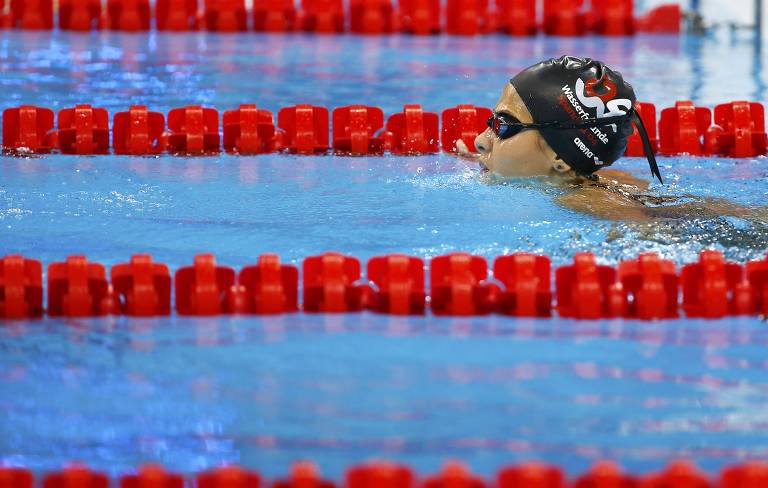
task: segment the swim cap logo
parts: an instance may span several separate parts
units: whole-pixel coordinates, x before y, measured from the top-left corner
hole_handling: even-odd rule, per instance
[[[617,86],[610,80],[606,79],[602,81],[602,85],[608,90],[599,96],[595,91],[595,87],[600,81],[596,79],[589,80],[585,83],[581,78],[577,78],[575,85],[575,92],[580,102],[587,107],[595,109],[597,118],[626,115],[632,106],[631,100],[622,98],[618,99],[613,99],[617,92]],[[614,131],[616,130],[614,125]]]

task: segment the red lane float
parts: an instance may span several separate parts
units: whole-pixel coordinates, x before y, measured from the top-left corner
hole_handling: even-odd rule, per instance
[[[244,469],[237,466],[226,466],[198,474],[196,480],[196,484],[197,488],[259,488],[262,483],[261,477],[257,472]]]
[[[634,34],[635,30],[634,7],[633,0],[591,0],[591,11],[592,31],[600,35],[613,36],[626,36]]]
[[[440,19],[441,7],[440,0],[399,0],[400,27],[402,32],[417,35],[428,35],[437,34],[441,31]]]
[[[665,488],[674,487],[697,488],[711,488],[712,486],[706,476],[690,463],[681,461],[676,461],[669,464],[666,468],[659,472],[648,475],[641,480],[641,484],[642,488]]]
[[[276,480],[272,485],[273,488],[335,488],[335,483],[321,478],[318,469],[313,462],[306,461],[302,461],[293,464],[288,478]]]
[[[545,34],[560,36],[580,36],[585,34],[587,29],[587,24],[584,12],[582,10],[583,4],[583,0],[544,0],[543,9],[543,30]]]
[[[63,262],[51,263],[48,267],[47,275],[48,283],[48,307],[47,312],[49,316],[83,317],[119,314],[119,303],[113,292],[112,286],[108,283],[104,266],[98,263],[90,263],[85,256],[70,256]]]
[[[752,103],[745,101],[735,101],[730,103],[717,105],[714,111],[714,123],[723,130],[717,132],[717,152],[723,155],[738,158],[751,157],[765,155],[767,151],[768,141],[766,134],[764,108],[761,103]]]
[[[107,22],[108,28],[112,30],[137,32],[135,31],[146,31],[150,29],[150,20],[151,16],[149,0],[108,0],[107,5]]]
[[[390,151],[394,154],[416,154],[437,153],[439,149],[439,118],[436,113],[424,112],[419,104],[410,104],[404,106],[403,112],[391,115],[387,121],[386,130],[390,135],[391,139],[389,146]]]
[[[303,261],[302,273],[303,277],[303,311],[308,312],[337,313],[362,311],[365,306],[367,291],[365,287],[356,283],[361,278],[361,268],[359,260],[353,257],[335,253],[326,253],[321,255],[308,257]]]
[[[247,31],[247,16],[245,0],[204,0],[204,13],[203,17],[205,24],[205,28],[210,31],[227,32]]]
[[[53,27],[53,4],[52,0],[11,0],[10,21],[11,27],[29,30],[51,30]]]
[[[42,316],[43,312],[42,266],[40,261],[28,259],[19,255],[9,255],[0,259],[0,318],[13,319],[33,318]]]
[[[659,5],[648,12],[637,20],[637,30],[643,32],[676,34],[680,33],[683,15],[682,16],[681,5],[678,3]]]
[[[765,259],[757,261],[751,261],[746,264],[746,271],[747,279],[751,286],[755,294],[755,305],[757,312],[768,317],[768,253]]]
[[[282,146],[291,152],[302,154],[309,154],[325,152],[329,149],[329,117],[327,108],[323,107],[302,104],[280,109],[278,113],[278,125],[282,131]]]
[[[658,150],[658,142],[656,116],[656,108],[654,104],[641,102],[635,103],[635,109],[641,118],[646,129],[651,147],[655,154]],[[633,123],[633,134],[628,138],[627,147],[625,153],[626,156],[641,157],[645,157],[645,150],[637,128]]]
[[[454,461],[446,463],[438,474],[427,478],[421,483],[422,488],[485,488],[488,484],[481,478],[474,476],[464,464]]]
[[[335,151],[339,153],[355,155],[374,154],[381,154],[384,150],[384,137],[375,134],[383,127],[384,121],[383,111],[377,107],[358,105],[353,105],[345,107],[340,107],[333,110],[332,115],[333,147]]]
[[[276,131],[271,111],[260,109],[255,104],[243,104],[236,110],[226,110],[223,115],[223,145],[226,152],[241,154],[256,154],[273,152],[279,149]]]
[[[768,486],[768,464],[753,461],[739,465],[726,468],[722,470],[718,486],[720,488],[759,488]]]
[[[249,313],[266,314],[290,313],[298,311],[298,270],[295,266],[282,264],[278,256],[273,254],[266,254],[259,257],[258,264],[244,267],[238,275],[238,283],[245,287],[247,299],[247,309]]]
[[[56,144],[52,133],[54,126],[54,113],[50,109],[31,106],[21,106],[21,107],[6,109],[3,113],[3,146],[6,151],[29,151],[35,153],[48,153]]]
[[[165,116],[161,113],[148,111],[146,107],[141,105],[134,105],[126,112],[119,112],[115,114],[113,122],[113,147],[116,154],[144,155],[159,154],[165,150],[167,142],[164,136],[165,126]]]
[[[109,488],[109,479],[104,473],[93,471],[84,465],[74,464],[59,472],[51,473],[45,476],[42,484],[42,488],[68,488],[72,487],[85,488]]]
[[[220,151],[218,111],[212,108],[204,108],[200,106],[189,106],[170,110],[168,117],[168,128],[170,132],[167,139],[168,149],[171,153],[189,155],[215,154]]]
[[[141,466],[136,474],[125,475],[120,478],[120,488],[184,488],[184,479],[182,475],[168,472],[161,466],[157,464],[146,464]]]
[[[493,268],[494,278],[504,284],[504,288],[500,293],[497,300],[497,311],[507,315],[533,317],[551,317],[552,305],[552,295],[550,281],[551,267],[549,258],[526,253],[517,253],[512,255],[499,257],[494,261]]]
[[[486,129],[487,125],[487,121],[493,114],[492,110],[468,104],[463,104],[456,107],[447,109],[442,112],[441,144],[444,151],[455,152],[457,151],[456,141],[462,140],[469,150],[475,152],[474,138]]]
[[[472,36],[485,33],[489,31],[488,23],[487,19],[489,18],[488,0],[447,0],[446,7],[446,33],[456,35]]]
[[[0,466],[0,487],[5,488],[33,488],[34,478],[32,471],[22,468]]]
[[[619,262],[618,273],[618,279],[627,298],[627,307],[625,317],[646,320],[678,318],[678,279],[674,263],[668,260],[663,260],[655,253],[643,253],[635,260],[630,260]]]
[[[755,307],[755,293],[750,283],[743,278],[743,269],[741,265],[725,261],[721,252],[712,250],[706,250],[701,252],[698,263],[688,264],[682,267],[680,279],[681,283],[683,300],[682,305],[687,317],[720,318],[730,315],[746,315],[754,313]]]
[[[99,28],[102,12],[101,0],[59,0],[59,28],[63,30],[88,31]]]
[[[122,310],[126,315],[147,317],[161,315],[169,315],[171,310],[171,278],[167,265],[159,263],[154,263],[150,255],[140,254],[132,256],[130,262],[111,266],[110,277],[115,293],[120,301]]]
[[[630,475],[623,473],[617,465],[611,462],[601,461],[592,466],[589,471],[575,480],[572,485],[572,488],[637,488],[639,485],[638,481]]]
[[[413,472],[408,466],[392,463],[379,461],[352,467],[346,471],[345,480],[345,488],[415,488],[415,477]]]
[[[509,35],[516,36],[531,36],[536,34],[538,28],[537,19],[536,0],[496,0],[496,8],[495,15],[500,17],[498,28],[503,32]]]
[[[497,475],[496,488],[512,488],[527,487],[534,488],[565,488],[565,479],[562,470],[558,467],[545,464],[535,463],[526,463],[501,469]]]
[[[423,314],[425,310],[425,285],[424,264],[423,260],[417,257],[395,254],[371,258],[367,265],[367,277],[376,287],[370,298],[369,309],[379,313],[399,315]]]
[[[110,146],[109,133],[109,116],[107,110],[102,108],[94,108],[87,104],[61,110],[58,114],[58,127],[57,136],[58,146],[62,153],[67,154],[87,155],[100,154],[108,154]]]
[[[461,316],[482,315],[490,313],[493,309],[498,287],[485,281],[488,277],[487,264],[484,258],[480,256],[475,256],[465,253],[454,253],[432,258],[430,265],[430,291],[432,312],[437,315],[452,315]]]
[[[342,0],[301,0],[303,15],[300,24],[303,31],[326,34],[344,32],[344,26],[345,20]]]
[[[295,30],[297,26],[297,12],[293,0],[255,0],[253,3],[253,22],[255,31],[272,32],[289,32]]]
[[[706,107],[695,107],[692,101],[677,101],[674,107],[662,109],[659,124],[660,153],[667,155],[685,154],[694,156],[709,155],[713,154],[715,150],[715,139],[716,135],[711,128],[711,110]]]
[[[350,31],[354,33],[363,34],[384,34],[391,33],[395,30],[393,26],[393,9],[391,0],[350,0]]]
[[[616,281],[616,270],[610,266],[596,264],[593,253],[577,253],[574,257],[574,263],[557,268],[555,274],[557,309],[560,316],[581,319],[593,319],[619,317],[623,315],[626,305],[621,286]]]
[[[158,30],[162,31],[166,30],[171,31],[182,31],[195,30],[199,27],[198,10],[198,4],[197,0],[156,0],[155,7],[155,17]]]
[[[208,316],[227,313],[226,300],[231,288],[235,282],[235,271],[231,268],[217,265],[213,254],[200,254],[195,256],[193,265],[180,268],[174,276],[176,308],[177,312],[182,315],[189,315]]]

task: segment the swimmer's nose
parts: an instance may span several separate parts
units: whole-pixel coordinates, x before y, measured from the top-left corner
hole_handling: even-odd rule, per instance
[[[486,130],[477,136],[476,137],[474,143],[477,151],[482,154],[486,154],[490,152],[492,146],[492,142],[489,134],[490,130],[486,128]]]

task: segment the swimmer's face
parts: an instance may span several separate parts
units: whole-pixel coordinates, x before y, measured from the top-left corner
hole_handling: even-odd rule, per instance
[[[525,130],[509,138],[502,140],[489,128],[475,138],[475,146],[480,154],[479,162],[492,172],[505,177],[519,177],[549,175],[566,172],[570,169],[555,153],[537,130]],[[505,113],[524,123],[533,123],[533,118],[514,87],[511,83],[507,83],[494,110],[498,113]]]

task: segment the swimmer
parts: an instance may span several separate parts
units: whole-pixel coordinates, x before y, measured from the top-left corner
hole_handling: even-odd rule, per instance
[[[727,215],[763,222],[768,221],[768,214],[764,208],[747,208],[719,199],[703,199],[685,195],[686,203],[677,203],[681,198],[670,196],[655,196],[648,194],[649,182],[621,171],[605,169],[622,156],[635,126],[642,141],[652,176],[664,183],[642,121],[634,108],[636,99],[632,86],[623,79],[622,75],[596,60],[565,56],[536,64],[522,71],[507,83],[488,123],[488,128],[475,139],[476,154],[469,153],[463,141],[457,141],[460,154],[471,157],[479,162],[483,171],[503,177],[522,177],[545,176],[569,190],[557,201],[568,208],[613,220],[646,220],[687,217],[712,218]]]

